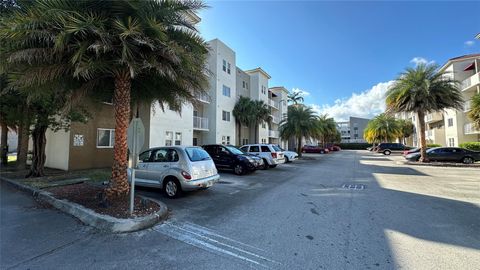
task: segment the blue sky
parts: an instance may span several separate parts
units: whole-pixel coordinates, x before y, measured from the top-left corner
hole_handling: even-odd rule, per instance
[[[480,51],[480,41],[473,38],[480,30],[480,2],[357,2],[334,2],[312,1],[303,2],[277,1],[208,1],[210,8],[201,12],[202,21],[200,25],[200,30],[205,39],[219,38],[237,52],[237,65],[244,70],[260,66],[272,76],[270,86],[284,85],[288,90],[299,89],[308,92],[305,103],[314,106],[320,113],[327,113],[337,118],[344,118],[348,115],[369,117],[383,110],[382,95],[389,84],[405,67],[415,65],[413,59],[441,64],[453,57]]]

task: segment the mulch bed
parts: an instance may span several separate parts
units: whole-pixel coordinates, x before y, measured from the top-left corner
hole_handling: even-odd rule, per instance
[[[160,210],[160,205],[149,200],[144,200],[137,196],[135,197],[134,212],[132,216],[129,213],[129,197],[124,197],[108,201],[108,208],[101,204],[100,195],[103,191],[105,187],[92,185],[87,183],[78,184],[56,187],[47,189],[47,191],[52,193],[57,199],[64,199],[79,204],[96,212],[118,218],[126,218],[146,216],[154,213]]]

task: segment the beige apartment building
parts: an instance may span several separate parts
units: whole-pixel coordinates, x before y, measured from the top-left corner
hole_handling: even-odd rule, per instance
[[[480,130],[473,125],[467,114],[471,107],[471,100],[474,95],[480,92],[480,54],[472,54],[453,58],[449,60],[440,68],[440,72],[446,72],[446,75],[460,82],[460,87],[464,100],[464,105],[462,110],[449,109],[442,111],[430,113],[425,116],[426,131],[425,132],[427,143],[432,143],[439,144],[443,146],[459,146],[459,144],[466,142],[476,142],[480,141]],[[414,135],[407,139],[407,144],[415,146],[418,146],[417,137],[418,139],[419,124],[415,114],[409,113],[399,113],[395,115],[398,118],[411,120],[415,125]]]

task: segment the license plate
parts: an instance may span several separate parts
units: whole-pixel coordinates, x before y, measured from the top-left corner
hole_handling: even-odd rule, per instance
[[[209,181],[206,183],[206,187],[209,187],[213,185],[213,181]]]

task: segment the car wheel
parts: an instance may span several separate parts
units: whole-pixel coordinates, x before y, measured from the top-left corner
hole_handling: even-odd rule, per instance
[[[164,185],[164,191],[168,198],[176,198],[180,196],[182,192],[180,183],[179,183],[177,179],[173,178],[169,178],[165,180]]]
[[[285,163],[289,163],[290,161],[288,157],[286,155],[285,157]]]
[[[390,155],[391,153],[391,151],[390,150],[386,150],[382,153],[385,155]]]
[[[462,159],[462,163],[467,164],[473,164],[474,162],[473,158],[469,157],[465,157]]]
[[[276,165],[269,165],[270,168],[274,168],[278,166]]]
[[[264,164],[262,168],[264,170],[268,170],[269,169],[269,165],[266,159],[263,159],[264,163]]]
[[[234,164],[234,173],[237,175],[241,175],[245,173],[245,171],[244,166],[240,164],[236,164],[235,166]]]

